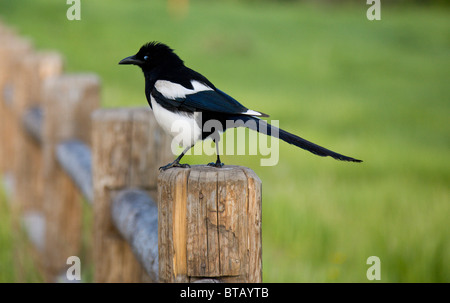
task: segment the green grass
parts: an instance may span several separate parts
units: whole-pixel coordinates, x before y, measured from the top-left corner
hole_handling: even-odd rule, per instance
[[[34,262],[35,259],[31,253],[32,249],[31,244],[27,240],[25,230],[19,225],[21,224],[12,218],[16,217],[12,215],[12,208],[9,204],[3,192],[0,190],[0,282],[19,282],[23,283],[30,282],[43,282],[43,278],[40,274],[38,267]]]
[[[32,37],[38,50],[55,49],[64,54],[68,72],[90,71],[100,75],[103,83],[102,103],[104,107],[146,105],[142,73],[136,68],[116,65],[119,60],[134,53],[145,41],[158,40],[170,44],[189,66],[203,73],[221,89],[229,93],[250,108],[268,113],[285,129],[332,149],[364,160],[363,164],[350,164],[317,157],[280,141],[280,162],[274,167],[260,167],[261,156],[224,156],[224,163],[250,166],[263,180],[263,273],[265,282],[366,282],[367,257],[374,255],[381,258],[381,282],[450,282],[450,230],[447,225],[450,209],[449,115],[450,111],[450,11],[448,7],[382,6],[382,21],[370,22],[365,17],[367,5],[323,6],[288,3],[220,1],[192,1],[186,18],[174,18],[169,15],[165,1],[82,1],[82,21],[68,21],[65,14],[67,6],[64,1],[0,0],[0,16],[5,21],[16,26],[22,34]],[[210,162],[214,157],[189,156],[185,159],[191,163]],[[0,262],[5,263],[10,253],[2,244]],[[2,232],[0,242],[14,242],[9,233]],[[7,218],[2,211],[0,218],[2,225]]]

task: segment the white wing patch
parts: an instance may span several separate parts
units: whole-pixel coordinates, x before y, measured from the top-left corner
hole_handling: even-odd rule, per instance
[[[255,116],[261,116],[263,115],[259,112],[252,110],[248,109],[247,111],[242,113],[242,114],[246,115]]]
[[[169,99],[184,98],[185,96],[193,94],[204,91],[213,91],[213,89],[205,84],[195,80],[190,81],[194,89],[189,89],[177,83],[172,82],[167,80],[158,80],[155,84],[155,89],[161,93],[165,98]],[[240,113],[244,115],[255,116],[264,116],[263,114],[257,111],[252,110],[248,109],[247,111]]]
[[[193,89],[188,89],[178,83],[174,83],[166,80],[157,80],[154,87],[166,98],[170,99],[181,98],[185,97],[187,95],[194,94],[203,91],[214,90],[206,85],[200,82],[193,80],[191,82]]]

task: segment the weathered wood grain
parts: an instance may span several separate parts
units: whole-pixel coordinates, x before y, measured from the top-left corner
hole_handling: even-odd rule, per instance
[[[138,188],[154,195],[157,183],[156,174],[158,167],[168,162],[172,156],[170,149],[170,141],[157,125],[150,110],[146,108],[122,108],[120,109],[102,109],[95,112],[92,117],[94,127],[92,139],[94,194],[94,239],[95,281],[100,282],[141,282],[144,272],[135,257],[129,245],[118,232],[111,219],[111,202],[119,191],[129,188]]]
[[[159,242],[159,252],[160,278],[161,282],[188,282],[206,278],[213,278],[225,282],[261,282],[262,278],[261,239],[261,181],[254,172],[247,168],[236,166],[226,166],[220,169],[204,166],[194,166],[188,169],[174,168],[160,173],[158,180]]]

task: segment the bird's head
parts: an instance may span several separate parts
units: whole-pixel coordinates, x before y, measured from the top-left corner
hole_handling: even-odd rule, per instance
[[[136,54],[125,58],[120,61],[119,64],[129,64],[136,65],[140,67],[144,70],[150,71],[155,68],[166,65],[172,65],[183,64],[183,62],[174,52],[170,47],[162,43],[156,42],[149,42],[151,43],[144,44]]]

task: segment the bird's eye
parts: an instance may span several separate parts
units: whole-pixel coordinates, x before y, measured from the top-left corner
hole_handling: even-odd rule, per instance
[[[143,57],[145,61],[146,60],[148,59],[148,58],[147,54],[146,56]]]

